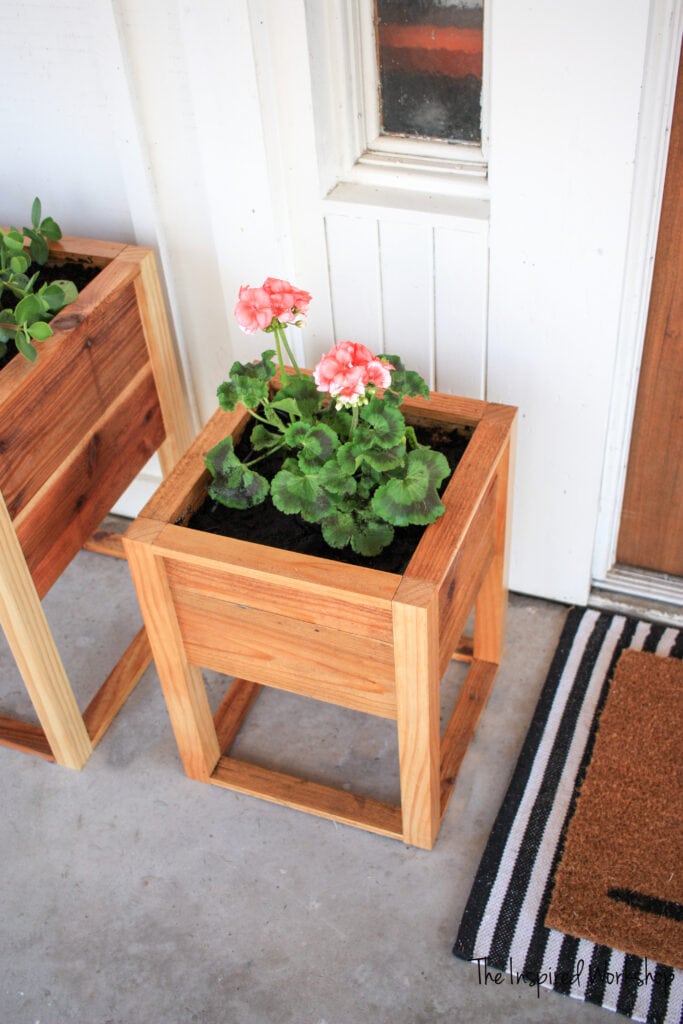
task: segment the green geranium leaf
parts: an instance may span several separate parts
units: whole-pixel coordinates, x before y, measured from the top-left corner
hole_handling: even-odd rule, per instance
[[[282,435],[274,433],[262,424],[256,424],[253,429],[250,436],[250,442],[255,451],[260,451],[267,450],[279,446],[282,442]]]
[[[391,389],[397,393],[399,398],[419,396],[429,399],[429,389],[427,384],[417,372],[406,370],[402,360],[397,355],[385,355],[384,359],[396,368],[392,371],[392,378]]]
[[[309,430],[309,424],[298,420],[292,423],[286,428],[284,436],[287,443],[291,448],[296,448],[302,444]]]
[[[349,475],[335,460],[327,463],[321,468],[318,474],[318,480],[322,487],[331,494],[338,497],[351,497],[356,493],[357,487],[357,483],[353,475]]]
[[[438,486],[448,475],[450,471],[446,457],[441,453],[421,448],[409,453],[406,459],[406,471],[403,477],[391,479],[377,488],[371,503],[371,509],[379,517],[395,526],[418,525],[427,525],[443,514],[444,509],[438,494]]]
[[[249,409],[255,409],[269,398],[269,389],[268,385],[275,373],[275,365],[272,360],[274,350],[263,352],[260,360],[245,364],[234,362],[230,370],[229,380],[220,385],[217,391],[220,407],[230,412],[241,402]]]
[[[361,411],[361,420],[373,427],[372,444],[385,448],[393,448],[402,441],[405,435],[405,420],[397,406],[389,405],[377,398],[373,398]]]
[[[16,319],[14,310],[9,308],[0,310],[0,322],[7,324],[16,324]]]
[[[271,406],[279,412],[287,414],[289,417],[299,421],[301,418],[299,407],[294,399],[290,397],[285,397],[278,395],[271,400]]]
[[[255,409],[268,398],[268,386],[266,382],[253,378],[244,377],[222,383],[217,390],[217,394],[220,406],[227,411],[233,411],[241,401],[249,409]]]
[[[351,475],[355,473],[359,465],[360,459],[356,452],[352,443],[348,442],[339,447],[336,452],[336,462],[342,472]]]
[[[355,530],[355,525],[353,515],[348,512],[343,512],[335,510],[323,520],[321,524],[323,537],[326,543],[330,546],[337,549],[342,549],[350,543]]]
[[[313,468],[322,466],[330,460],[339,446],[338,436],[325,424],[319,423],[309,428],[299,442],[301,450],[299,456],[299,460],[303,467]]]
[[[207,491],[213,499],[230,508],[242,509],[260,505],[268,494],[268,481],[262,476],[241,463],[235,452],[232,437],[226,437],[205,455],[205,462],[213,477],[213,481]]]
[[[43,321],[38,321],[28,327],[28,333],[33,340],[42,341],[46,340],[54,334],[49,324]]]
[[[406,449],[405,444],[401,443],[390,449],[378,448],[370,448],[364,454],[363,458],[371,468],[380,473],[386,473],[394,471],[401,467],[406,457]]]
[[[378,554],[391,543],[394,537],[394,529],[389,523],[373,518],[365,518],[356,524],[351,540],[352,549],[358,554],[365,557],[371,557]]]
[[[304,376],[298,377],[294,376],[289,378],[286,385],[280,391],[272,403],[279,407],[283,399],[287,401],[293,400],[299,413],[303,418],[311,419],[321,407],[322,395],[318,390],[312,377]]]
[[[349,439],[351,433],[352,415],[345,409],[337,410],[333,404],[328,406],[324,413],[324,422],[336,433],[340,440],[345,441]]]
[[[271,494],[273,505],[285,514],[300,514],[307,522],[320,522],[329,512],[332,504],[329,496],[321,486],[315,477],[302,474],[292,469],[283,469],[276,474],[271,483]]]

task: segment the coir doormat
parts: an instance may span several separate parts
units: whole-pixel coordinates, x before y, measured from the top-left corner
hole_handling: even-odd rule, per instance
[[[545,988],[608,1008],[647,1024],[680,1024],[683,1013],[683,971],[546,927],[545,921],[566,826],[594,744],[597,718],[604,704],[616,664],[624,649],[642,650],[668,657],[683,658],[683,631],[580,607],[570,611],[509,787],[489,838],[460,925],[453,953],[473,963],[474,971],[497,971],[510,983]]]
[[[628,649],[620,657],[599,722],[594,749],[566,835],[546,923],[549,927],[614,946],[639,956],[683,968],[683,661]]]

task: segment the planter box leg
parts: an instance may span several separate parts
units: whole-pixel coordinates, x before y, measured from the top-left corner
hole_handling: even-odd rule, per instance
[[[392,603],[396,683],[397,716],[403,841],[428,850],[433,847],[440,825],[440,737],[438,607],[438,592],[430,583],[404,578]]]
[[[152,542],[159,528],[154,528],[150,537],[150,529],[138,522],[131,527],[124,542],[130,569],[135,585],[169,715],[186,774],[199,781],[208,781],[219,759],[221,753],[201,671],[198,667],[187,661],[162,558],[156,556],[148,546],[130,539],[132,531],[142,532],[148,542]]]
[[[181,379],[178,373],[173,343],[171,337],[154,254],[150,251],[140,264],[140,274],[135,284],[143,330],[153,371],[166,437],[158,451],[164,478],[169,474],[194,437],[187,413],[187,399],[182,389]]]
[[[5,503],[0,496],[0,548],[3,565],[0,574],[0,617],[5,634],[55,760],[63,766],[80,769],[88,759],[93,748],[72,691]]]
[[[473,654],[475,659],[498,665],[502,660],[504,650],[508,596],[507,589],[507,562],[506,523],[510,523],[508,482],[510,466],[510,443],[508,442],[497,469],[495,523],[495,552],[476,599]]]

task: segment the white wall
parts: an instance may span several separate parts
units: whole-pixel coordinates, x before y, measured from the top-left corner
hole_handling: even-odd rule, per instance
[[[200,6],[165,0],[72,0],[67,6],[36,0],[0,10],[0,32],[17,43],[4,52],[14,96],[0,107],[2,137],[15,140],[27,187],[8,181],[0,195],[0,220],[23,220],[36,192],[67,232],[101,235],[155,245],[162,261],[174,323],[199,421],[207,418],[231,360],[257,354],[260,342],[238,332],[231,315],[239,283],[257,283],[269,274],[288,277],[315,294],[310,326],[303,340],[307,363],[336,339],[348,335],[402,353],[440,388],[518,404],[520,412],[511,573],[513,589],[579,603],[587,599],[620,308],[649,10],[649,0],[487,0],[491,45],[490,187],[487,201],[445,206],[425,193],[416,201],[376,190],[343,192],[325,199],[318,174],[314,102],[319,84],[308,63],[305,0],[205,0]]]
[[[53,216],[67,233],[129,241],[133,228],[101,73],[100,38],[96,4],[83,1],[67,4],[41,2],[28,4],[0,3],[0,36],[2,40],[3,86],[0,98],[0,127],[2,131],[3,169],[0,191],[0,223],[28,224],[33,196],[40,195],[45,213]]]

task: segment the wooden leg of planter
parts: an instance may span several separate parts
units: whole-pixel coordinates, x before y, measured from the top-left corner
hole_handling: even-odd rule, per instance
[[[153,253],[149,251],[140,265],[140,274],[135,284],[144,334],[146,339],[166,434],[166,438],[158,451],[164,477],[167,475],[193,440],[194,436],[187,411],[187,399],[184,393],[178,368],[174,345],[171,336],[165,306]]]
[[[147,628],[153,655],[177,743],[186,774],[190,777],[202,781],[208,781],[220,757],[219,744],[201,670],[187,661],[183,643],[162,558],[156,555],[149,543],[137,543],[133,536],[151,542],[164,524],[139,521],[128,530],[124,544],[142,613]]]
[[[80,769],[88,759],[93,749],[67,677],[4,500],[0,496],[0,621],[55,760],[65,766]]]
[[[508,594],[507,589],[506,526],[509,520],[508,507],[509,490],[508,486],[510,453],[509,441],[499,463],[496,481],[495,538],[495,552],[489,568],[481,586],[475,602],[474,657],[488,663],[500,664],[504,650]]]
[[[437,590],[429,583],[404,578],[392,603],[393,615],[398,737],[403,838],[406,843],[426,849],[433,848],[440,824],[440,765],[438,611]]]

